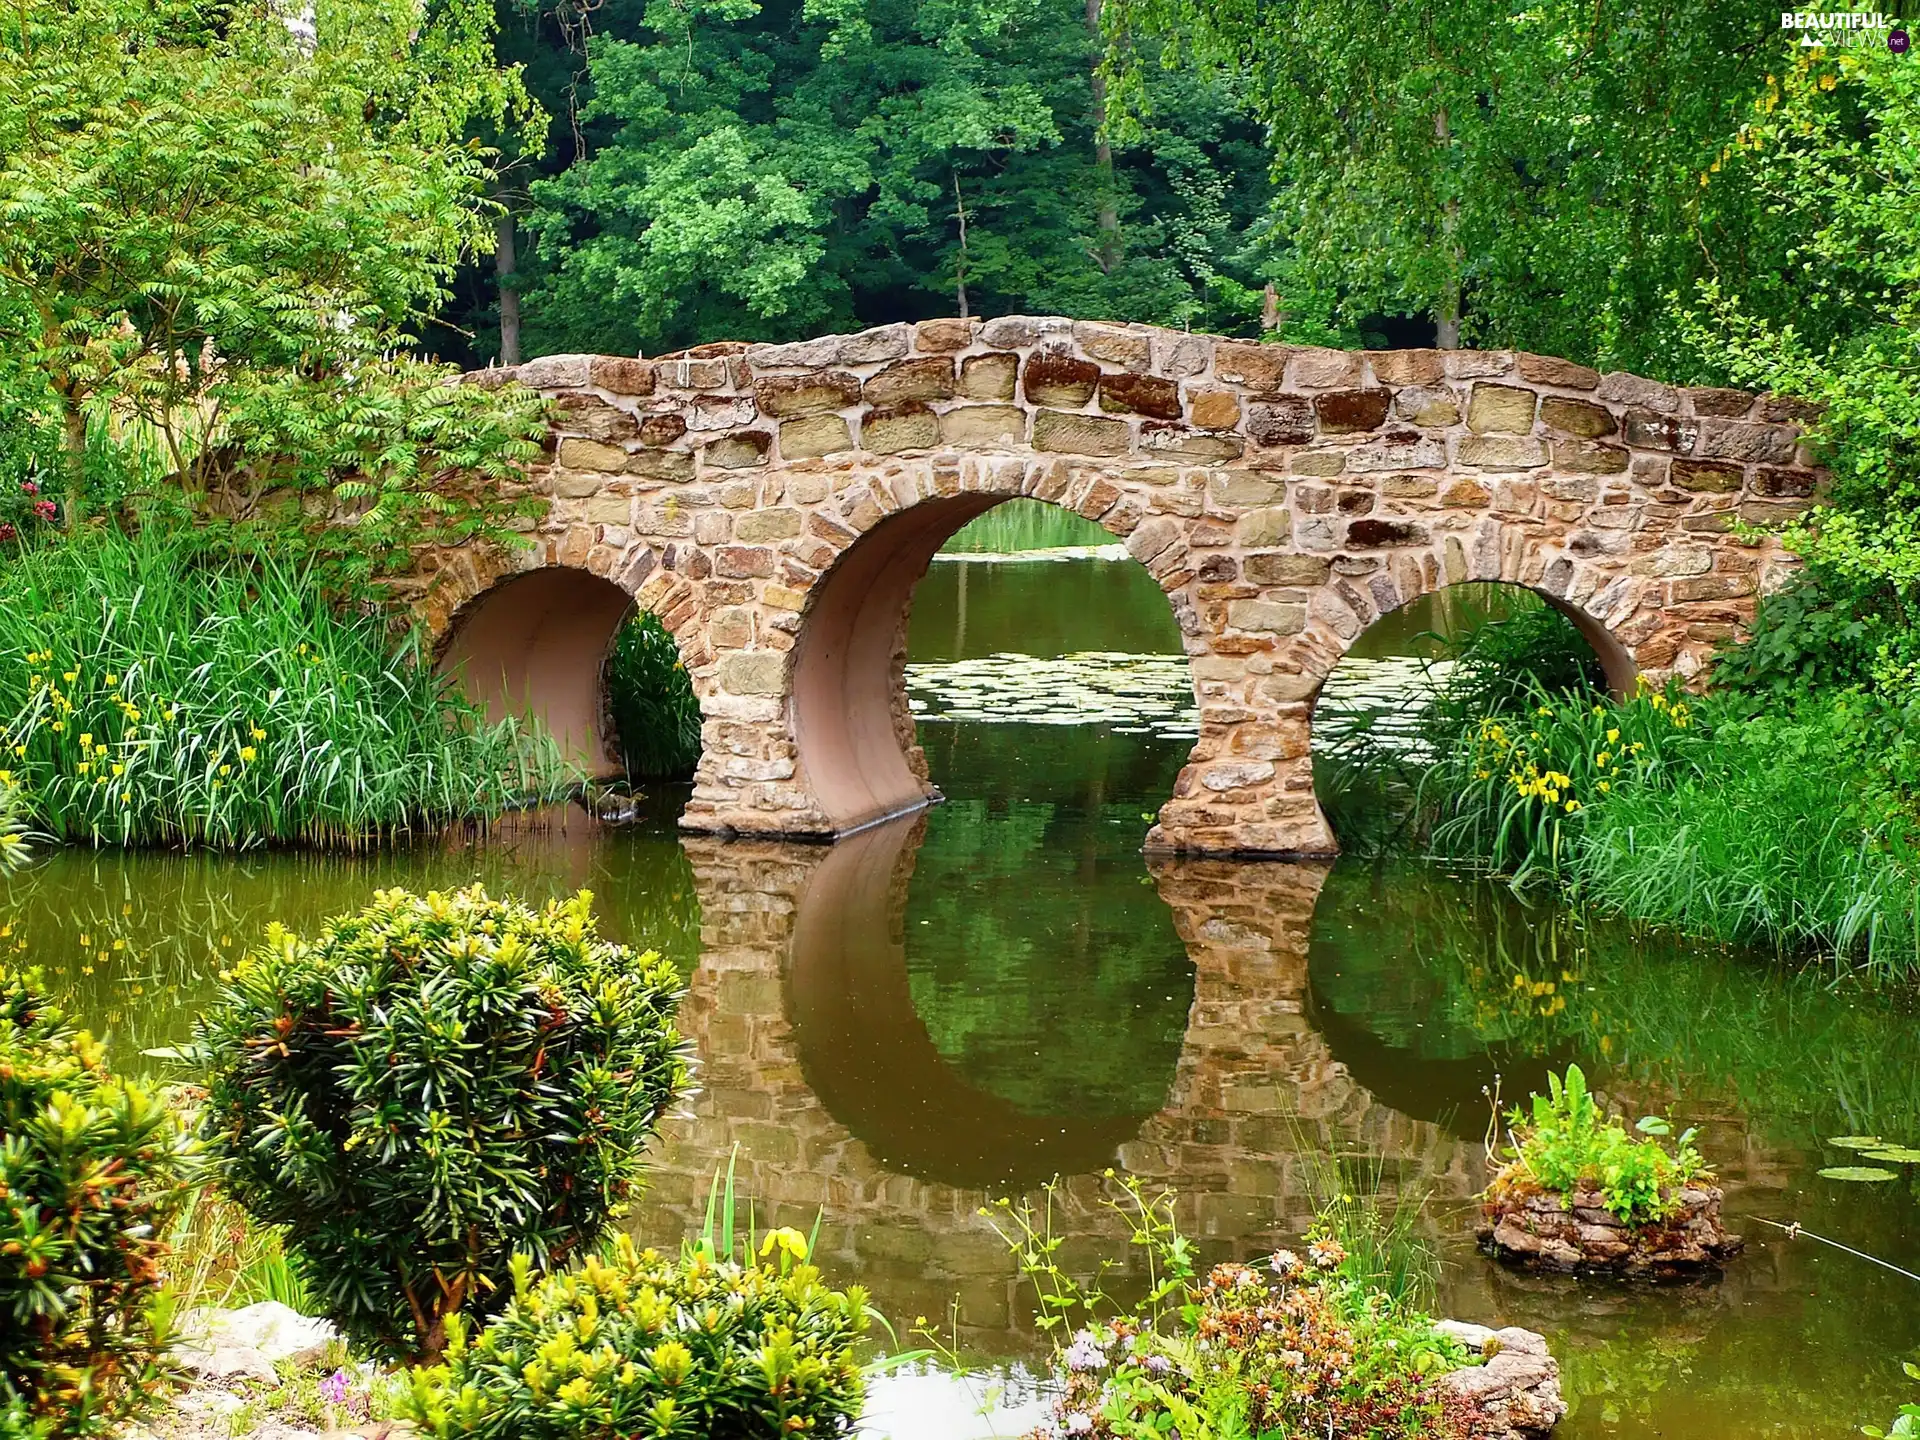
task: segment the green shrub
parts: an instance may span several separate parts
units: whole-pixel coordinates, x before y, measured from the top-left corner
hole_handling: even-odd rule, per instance
[[[559,1265],[595,1243],[641,1171],[640,1150],[688,1075],[673,1017],[680,982],[666,961],[598,939],[587,892],[538,910],[491,898],[478,886],[454,894],[381,891],[360,914],[332,919],[310,943],[276,925],[231,975],[196,1035],[209,1075],[204,1127],[228,1189],[263,1224],[285,1226],[286,1247],[306,1288],[347,1334],[387,1354],[437,1354],[454,1313],[487,1314],[504,1304],[512,1254],[526,1251],[542,1269]]]
[[[38,975],[0,971],[0,1430],[37,1437],[93,1437],[152,1410],[171,1387],[171,1296],[160,1286],[161,1230],[182,1201],[192,1153],[190,1138],[156,1094],[106,1072],[99,1047],[38,993]]]
[[[16,779],[11,771],[0,769],[0,875],[16,869],[28,862],[31,857],[27,825],[23,817],[24,806]]]
[[[30,551],[0,570],[0,764],[14,773],[35,826],[63,840],[128,845],[360,844],[562,793],[572,781],[549,740],[509,720],[493,726],[418,660],[409,642],[396,654],[381,618],[331,609],[298,569],[266,560],[244,564],[211,556],[194,537],[154,530],[129,538],[107,530]]]
[[[776,1266],[715,1258],[690,1246],[674,1261],[618,1235],[608,1254],[534,1284],[524,1262],[515,1269],[513,1302],[469,1345],[463,1324],[451,1327],[444,1365],[417,1371],[401,1412],[434,1437],[472,1436],[500,1440],[591,1440],[611,1436],[669,1440],[740,1440],[851,1434],[863,1400],[862,1373],[851,1352],[869,1323],[863,1291],[834,1292],[805,1259],[806,1241],[788,1230],[767,1237],[780,1254]]]
[[[631,779],[667,779],[691,776],[699,760],[701,735],[701,712],[675,641],[656,615],[642,611],[625,622],[617,634],[606,666],[609,702],[624,766]]]
[[[1550,1072],[1548,1096],[1533,1095],[1530,1110],[1514,1109],[1507,1118],[1515,1140],[1509,1162],[1495,1178],[1490,1194],[1533,1187],[1565,1196],[1584,1187],[1598,1192],[1606,1209],[1625,1223],[1646,1223],[1673,1212],[1677,1189],[1707,1174],[1703,1159],[1692,1146],[1693,1130],[1680,1134],[1671,1153],[1654,1136],[1670,1133],[1666,1122],[1648,1116],[1639,1127],[1650,1138],[1636,1139],[1619,1120],[1606,1116],[1588,1090],[1580,1067],[1570,1064],[1564,1081]]]
[[[1428,731],[1447,739],[1472,720],[1527,710],[1534,691],[1603,698],[1607,689],[1604,671],[1591,646],[1564,614],[1530,591],[1496,586],[1505,613],[1443,637],[1444,657],[1454,663],[1428,712]]]

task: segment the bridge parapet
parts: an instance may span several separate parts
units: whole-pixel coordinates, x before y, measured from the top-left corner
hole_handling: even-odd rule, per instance
[[[912,586],[932,554],[959,525],[1007,497],[1030,496],[1075,510],[1119,537],[1165,589],[1192,664],[1202,732],[1149,844],[1197,853],[1330,853],[1334,844],[1312,795],[1308,740],[1312,706],[1325,675],[1377,616],[1448,583],[1495,579],[1532,587],[1563,609],[1594,645],[1614,682],[1699,675],[1712,647],[1750,621],[1756,597],[1792,563],[1776,543],[1739,527],[1779,527],[1810,506],[1821,478],[1800,443],[1800,407],[1727,389],[1683,388],[1516,351],[1344,351],[1245,342],[1151,327],[1017,316],[986,321],[935,320],[781,345],[713,344],[655,359],[562,354],[466,377],[479,385],[521,381],[555,400],[552,444],[527,478],[552,504],[525,552],[429,556],[423,615],[444,637],[511,572],[565,567],[603,577],[661,616],[678,640],[703,706],[705,755],[684,823],[693,830],[833,836],[934,798],[915,748],[899,671]],[[537,677],[505,675],[487,698],[539,704]]]

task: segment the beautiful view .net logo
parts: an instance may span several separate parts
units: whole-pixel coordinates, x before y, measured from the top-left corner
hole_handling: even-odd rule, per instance
[[[1905,55],[1912,45],[1909,33],[1895,18],[1882,12],[1822,11],[1795,12],[1783,11],[1780,16],[1781,30],[1800,32],[1799,45],[1804,47],[1857,48],[1884,45],[1892,54]]]

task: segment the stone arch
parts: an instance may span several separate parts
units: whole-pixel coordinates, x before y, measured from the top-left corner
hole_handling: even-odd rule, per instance
[[[891,491],[898,499],[917,491],[918,496],[849,543],[815,584],[801,617],[792,663],[793,731],[798,761],[807,783],[836,832],[842,834],[921,807],[938,796],[916,741],[903,681],[912,593],[939,549],[965,524],[1011,498],[1034,498],[1100,523],[1123,479],[1092,471],[1076,484],[1056,467],[1013,462],[962,467],[949,479],[931,468],[895,478]],[[1176,625],[1188,604],[1184,572],[1162,570],[1153,576],[1167,596]],[[954,482],[966,488],[944,494],[941,487]],[[1127,530],[1109,531],[1123,541]]]
[[[1119,536],[1171,597],[1196,685],[1200,738],[1146,841],[1149,849],[1208,854],[1314,855],[1337,848],[1312,793],[1310,711],[1326,675],[1371,619],[1417,594],[1466,579],[1501,579],[1540,590],[1572,614],[1620,675],[1696,677],[1715,644],[1751,620],[1756,597],[1792,563],[1776,542],[1743,527],[1779,526],[1811,505],[1821,478],[1798,444],[1803,412],[1791,402],[1724,389],[1685,389],[1521,352],[1352,352],[1243,342],[1141,326],[1015,316],[988,320],[932,320],[783,345],[712,344],[656,359],[565,354],[466,377],[471,384],[525,383],[553,400],[553,442],[528,482],[552,503],[520,568],[569,563],[608,577],[666,620],[680,642],[703,707],[703,754],[684,829],[832,839],[933,795],[915,768],[884,612],[902,615],[919,558],[956,518],[1019,494],[1065,504]],[[423,570],[467,575],[501,562],[455,552],[423,557]]]

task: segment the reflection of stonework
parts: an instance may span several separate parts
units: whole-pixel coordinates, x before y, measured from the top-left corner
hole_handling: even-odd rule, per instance
[[[552,505],[528,549],[505,556],[456,551],[424,557],[417,598],[427,624],[474,683],[535,706],[572,685],[569,713],[588,731],[589,684],[628,595],[658,614],[678,639],[705,716],[699,780],[682,824],[700,831],[829,836],[924,803],[931,790],[912,745],[895,644],[913,586],[936,548],[966,521],[1014,495],[1055,502],[1105,526],[1155,575],[1181,627],[1199,702],[1200,735],[1149,843],[1191,853],[1331,853],[1333,841],[1313,797],[1307,730],[1319,685],[1356,636],[1379,615],[1448,583],[1501,579],[1538,589],[1582,628],[1615,680],[1695,673],[1713,646],[1751,618],[1756,595],[1786,563],[1777,544],[1734,533],[1738,522],[1776,526],[1806,508],[1818,477],[1802,460],[1791,406],[1723,389],[1684,389],[1517,352],[1349,352],[1251,344],[1145,327],[1006,317],[902,324],[788,345],[711,345],[657,360],[568,354],[468,377],[475,384],[516,378],[555,400],[553,445],[527,482]],[[499,585],[514,569],[585,580],[565,595]],[[584,754],[598,738],[566,730]]]
[[[672,1131],[637,1220],[642,1235],[657,1240],[698,1227],[712,1178],[738,1146],[739,1188],[784,1221],[808,1226],[819,1211],[825,1261],[836,1274],[869,1284],[892,1319],[942,1315],[957,1294],[967,1331],[1001,1351],[1026,1314],[1006,1251],[976,1213],[1005,1187],[966,1174],[1010,1153],[1026,1187],[1065,1170],[1066,1265],[1090,1271],[1104,1258],[1128,1259],[1124,1225],[1100,1203],[1114,1191],[1099,1173],[1109,1165],[1181,1193],[1181,1223],[1214,1255],[1258,1253],[1298,1234],[1312,1214],[1305,1166],[1326,1154],[1387,1156],[1386,1172],[1462,1198],[1478,1183],[1477,1148],[1384,1108],[1354,1084],[1302,1016],[1309,926],[1324,867],[1186,861],[1157,864],[1154,877],[1197,971],[1187,1038],[1163,1111],[1137,1122],[1021,1117],[944,1066],[911,1006],[901,933],[906,888],[922,828],[911,820],[874,830],[830,848],[763,841],[688,840],[703,912],[702,957],[682,1014],[700,1052],[702,1089]]]

